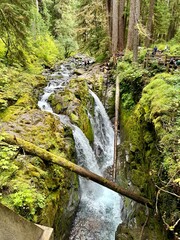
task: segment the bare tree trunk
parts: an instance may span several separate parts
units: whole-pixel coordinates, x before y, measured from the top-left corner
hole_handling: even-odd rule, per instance
[[[109,38],[109,49],[112,49],[111,43],[112,35],[112,0],[106,0],[106,15],[107,27],[107,31]]]
[[[152,203],[147,199],[137,194],[127,190],[121,187],[115,183],[108,180],[94,173],[67,160],[66,159],[51,153],[33,144],[15,136],[16,135],[12,135],[5,133],[7,134],[3,134],[4,139],[2,140],[10,144],[14,144],[19,146],[23,148],[24,150],[25,151],[30,153],[31,154],[39,156],[42,159],[46,161],[51,162],[78,174],[79,175],[95,182],[112,190],[135,201],[144,205],[146,205],[151,208],[152,208]]]
[[[138,52],[139,38],[139,34],[137,26],[139,21],[140,13],[140,0],[134,0],[135,4],[134,20],[135,24],[134,29],[133,47],[133,61],[136,62],[138,61]]]
[[[38,13],[39,11],[39,4],[38,0],[36,0],[36,7]]]
[[[108,34],[111,40],[112,34],[112,17],[111,10],[112,4],[112,0],[106,0],[106,8],[107,22]]]
[[[171,9],[171,16],[173,16],[173,17],[170,22],[167,35],[166,40],[168,41],[172,39],[175,35],[179,25],[180,20],[179,13],[180,9],[180,5],[178,1],[175,1],[172,6]]]
[[[118,44],[118,48],[121,53],[125,48],[125,23],[124,14],[125,0],[120,0],[119,9],[119,31]]]
[[[127,44],[127,36],[128,32],[127,28],[129,16],[127,10],[128,8],[129,10],[130,0],[125,0],[125,7],[124,20],[124,24],[125,28],[124,26],[125,30],[124,28],[125,43],[125,48]]]
[[[113,0],[112,16],[112,53],[114,57],[116,53],[117,52],[118,40],[118,1],[120,0]]]
[[[118,131],[118,127],[119,123],[118,125],[119,119],[119,101],[120,95],[119,82],[119,78],[117,75],[116,80],[116,88],[115,105],[115,113],[114,130],[114,156],[113,173],[113,177],[114,181],[116,180],[117,164],[117,147]]]
[[[149,36],[146,37],[145,42],[145,46],[148,47],[149,47],[151,37],[152,37],[153,22],[154,14],[155,0],[150,0],[149,9],[149,14],[147,24],[147,29]]]
[[[135,20],[134,18],[135,6],[136,1],[135,0],[131,0],[130,3],[130,11],[129,22],[128,31],[127,44],[126,49],[131,50],[133,49],[133,39]]]

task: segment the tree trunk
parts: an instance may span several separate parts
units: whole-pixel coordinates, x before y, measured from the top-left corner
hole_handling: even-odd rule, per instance
[[[39,4],[38,0],[36,0],[36,7],[38,13],[39,11]]]
[[[112,54],[114,57],[117,51],[118,41],[118,1],[120,0],[113,0],[112,13]]]
[[[175,1],[172,6],[171,9],[171,16],[173,16],[173,18],[171,18],[169,26],[167,35],[166,40],[168,41],[170,40],[175,36],[176,32],[178,29],[180,18],[179,16],[180,6],[178,3],[178,1]]]
[[[127,44],[126,49],[131,50],[133,50],[133,39],[135,20],[134,18],[135,6],[136,1],[135,0],[131,0],[130,3],[130,11],[129,22],[128,31]]]
[[[124,14],[125,0],[120,0],[119,9],[119,31],[118,36],[119,34],[118,41],[118,48],[121,53],[125,48],[125,23]]]
[[[107,22],[107,26],[109,38],[111,39],[112,35],[112,0],[106,0],[106,8]]]
[[[42,159],[46,161],[51,162],[78,174],[79,175],[95,182],[112,190],[135,201],[144,205],[146,205],[151,208],[152,208],[152,203],[147,199],[137,194],[127,190],[121,187],[115,183],[108,180],[94,173],[67,160],[66,159],[51,153],[33,144],[15,136],[16,135],[12,135],[5,133],[7,134],[3,134],[3,141],[4,141],[10,144],[14,144],[19,146],[23,148],[24,150],[25,151],[30,153],[31,154],[39,156]]]
[[[148,35],[145,40],[145,46],[148,47],[149,47],[151,36],[152,38],[152,32],[153,26],[152,28],[153,24],[154,14],[155,0],[150,0],[149,9],[149,14],[147,24],[147,29]]]
[[[138,52],[139,38],[139,34],[137,26],[139,21],[140,13],[140,0],[134,0],[135,4],[134,20],[135,25],[134,28],[134,32],[133,36],[134,34],[133,41],[133,62],[137,62],[138,60]]]
[[[115,113],[114,130],[114,155],[113,172],[113,178],[115,182],[116,179],[117,163],[117,147],[118,131],[119,113],[119,101],[120,95],[119,82],[119,78],[117,75],[116,80],[116,88],[115,105]]]

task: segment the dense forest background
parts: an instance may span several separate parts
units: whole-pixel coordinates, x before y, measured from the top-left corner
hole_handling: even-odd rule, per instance
[[[8,65],[16,65],[32,70],[34,66],[40,66],[43,64],[53,64],[57,58],[62,59],[69,56],[74,53],[79,49],[96,56],[97,59],[100,60],[110,56],[118,51],[130,50],[134,50],[134,60],[137,61],[137,46],[144,46],[148,47],[153,43],[164,43],[173,39],[172,46],[172,50],[179,41],[179,17],[180,5],[178,0],[165,1],[161,0],[144,0],[140,2],[139,0],[133,1],[128,0],[114,1],[110,0],[94,1],[95,0],[88,1],[84,0],[78,1],[74,0],[66,1],[37,0],[13,1],[8,1],[1,1],[0,6],[0,53],[1,63]]]
[[[165,66],[159,66],[157,62],[153,62],[145,69],[143,65],[143,61],[148,50],[152,51],[155,46],[169,56],[180,56],[180,0],[59,0],[1,0],[0,6],[0,118],[5,127],[14,128],[18,126],[20,117],[25,113],[32,115],[34,120],[39,115],[35,111],[39,110],[37,106],[38,90],[46,85],[46,81],[41,74],[45,68],[52,69],[56,63],[62,62],[67,58],[80,52],[94,57],[97,62],[107,67],[107,61],[111,69],[108,69],[109,84],[114,95],[108,102],[108,113],[110,118],[114,118],[115,88],[115,79],[118,75],[120,83],[120,112],[122,143],[119,155],[129,151],[129,162],[123,161],[120,164],[127,173],[121,173],[139,189],[142,195],[152,200],[156,211],[151,214],[154,222],[154,215],[161,217],[156,219],[164,226],[169,235],[167,239],[176,239],[180,226],[179,204],[180,182],[179,172],[180,164],[179,153],[180,118],[179,69],[167,72]],[[15,208],[20,214],[36,222],[47,221],[52,227],[54,214],[50,222],[46,218],[45,214],[39,218],[40,212],[47,204],[44,190],[48,185],[43,178],[42,190],[29,187],[29,182],[23,185],[21,177],[17,179],[17,185],[9,183],[18,167],[13,162],[17,155],[17,147],[7,146],[0,147],[0,201]],[[48,149],[48,138],[54,137],[50,133],[54,131],[52,122],[57,124],[53,117],[48,117],[41,112],[39,119],[43,118],[52,129],[48,129],[47,139],[40,138],[43,147]],[[62,140],[55,144],[58,149],[59,143],[66,142],[59,151],[67,151],[67,158],[71,159],[73,155],[65,140],[66,136]],[[56,178],[52,185],[56,190],[60,188],[62,181]],[[63,190],[66,176],[62,170],[55,169],[63,180]],[[144,209],[140,223],[141,228],[146,220]],[[29,141],[31,136],[18,129],[24,137]],[[48,199],[49,203],[59,201],[59,192],[57,198]],[[50,169],[48,173],[48,182],[54,170]],[[22,120],[21,124],[26,126],[26,121]],[[105,86],[100,86],[98,94]],[[32,139],[36,140],[36,130]],[[153,223],[152,230],[158,224]],[[28,128],[23,128],[28,132]],[[0,142],[4,139],[0,137]],[[41,173],[36,178],[41,177]]]

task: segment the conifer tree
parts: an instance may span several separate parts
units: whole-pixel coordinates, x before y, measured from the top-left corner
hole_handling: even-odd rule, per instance
[[[28,0],[24,0],[23,2],[19,0],[14,0],[13,3],[9,0],[2,0],[0,4],[0,37],[3,42],[4,42],[6,49],[6,58],[7,60],[9,54],[13,48],[17,48],[17,45],[20,45],[24,47],[26,44],[26,40],[25,42],[28,27],[30,22],[30,7],[32,3],[32,1]]]

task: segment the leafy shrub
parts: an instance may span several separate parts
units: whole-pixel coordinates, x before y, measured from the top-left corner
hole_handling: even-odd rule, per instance
[[[8,199],[5,198],[4,198],[2,202],[4,202],[6,200],[6,204],[10,206],[13,206],[16,211],[21,215],[27,218],[27,219],[36,221],[36,214],[38,213],[39,209],[42,209],[45,205],[45,196],[41,193],[36,191],[38,190],[31,186],[27,183],[25,183],[15,181],[13,187],[13,193],[9,195]]]

